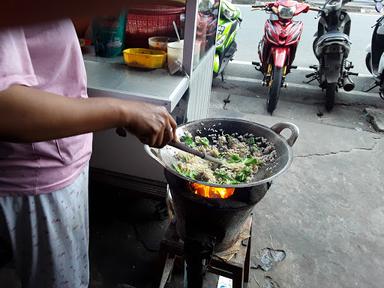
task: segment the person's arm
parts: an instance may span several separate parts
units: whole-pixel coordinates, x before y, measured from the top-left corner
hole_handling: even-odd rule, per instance
[[[158,3],[185,3],[185,0],[114,0],[110,1],[102,0],[67,0],[63,1],[53,0],[40,0],[36,1],[26,0],[1,0],[0,19],[0,28],[17,25],[23,25],[47,21],[64,18],[91,16],[110,14],[115,13],[123,9],[128,9],[137,4],[147,3],[149,6]]]
[[[117,127],[124,127],[136,136],[144,143],[156,147],[162,147],[175,138],[176,123],[164,107],[137,102],[110,98],[102,98],[74,99],[19,85],[14,85],[0,93],[0,141],[21,142],[36,142],[72,136]]]

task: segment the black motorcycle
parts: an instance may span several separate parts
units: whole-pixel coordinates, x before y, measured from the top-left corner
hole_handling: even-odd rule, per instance
[[[351,20],[345,9],[343,9],[344,5],[352,0],[328,0],[320,10],[317,18],[319,18],[318,28],[313,45],[313,50],[315,55],[319,61],[319,65],[309,66],[316,71],[305,76],[310,79],[307,83],[317,80],[321,88],[326,91],[326,96],[325,106],[327,111],[331,111],[334,106],[336,93],[338,88],[342,88],[346,91],[350,91],[354,89],[355,85],[349,76],[358,74],[349,71],[353,68],[352,62],[347,60],[350,50],[351,43],[349,37],[351,26]]]
[[[369,71],[373,76],[375,81],[373,85],[368,90],[364,91],[367,92],[379,86],[379,93],[381,98],[384,99],[384,16],[381,16],[373,27],[374,29],[372,37],[371,45],[369,45],[367,49],[366,62],[366,66]],[[383,7],[382,0],[375,0],[376,4],[375,5],[376,11],[380,13],[383,11]]]

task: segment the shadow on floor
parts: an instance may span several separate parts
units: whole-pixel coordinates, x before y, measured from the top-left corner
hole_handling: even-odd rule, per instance
[[[157,287],[161,276],[163,266],[159,255],[160,243],[168,226],[168,217],[165,200],[159,199],[145,198],[142,194],[138,194],[125,190],[112,189],[112,187],[90,184],[90,247],[91,269],[91,283],[90,288],[142,288]],[[170,283],[167,284],[166,288],[178,288],[183,287],[184,260],[179,257],[175,264]],[[216,287],[218,276],[208,273],[205,278],[204,288]]]
[[[163,200],[144,198],[140,195],[100,185],[90,185],[90,247],[91,269],[91,288],[125,288],[133,286],[139,288],[156,287],[155,284],[160,273],[161,266],[158,252],[161,240],[168,225],[166,206]]]

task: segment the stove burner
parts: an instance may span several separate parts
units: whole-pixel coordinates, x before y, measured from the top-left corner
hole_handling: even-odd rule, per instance
[[[217,198],[226,199],[230,197],[234,194],[235,190],[235,188],[222,188],[218,187],[206,186],[202,184],[196,183],[190,183],[190,188],[193,192],[194,194],[199,195],[206,198]]]
[[[173,202],[173,206],[176,216],[176,227],[177,231],[184,243],[184,251],[187,268],[187,272],[188,288],[201,287],[204,270],[204,263],[209,259],[213,253],[227,250],[237,242],[242,228],[247,219],[251,214],[255,205],[263,198],[270,186],[269,183],[251,187],[238,188],[232,191],[232,195],[224,195],[228,198],[222,198],[216,194],[214,198],[209,198],[205,197],[206,188],[202,188],[204,196],[191,189],[191,183],[165,170],[165,174],[169,187]]]

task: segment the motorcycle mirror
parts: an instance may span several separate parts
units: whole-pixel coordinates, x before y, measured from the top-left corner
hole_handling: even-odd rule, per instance
[[[376,2],[375,7],[376,11],[380,13],[382,12],[384,7],[383,6],[382,2]]]

